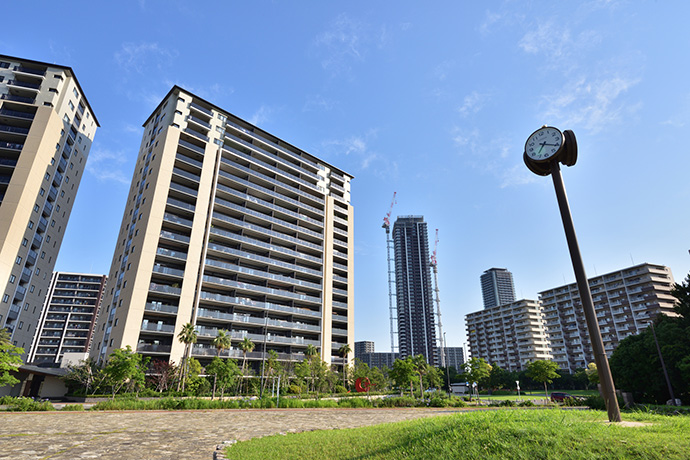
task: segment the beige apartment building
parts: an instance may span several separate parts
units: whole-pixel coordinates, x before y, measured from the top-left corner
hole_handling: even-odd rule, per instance
[[[510,371],[524,370],[529,362],[537,360],[548,360],[552,358],[545,328],[542,310],[537,301],[525,299],[489,308],[466,315],[466,326],[470,347],[470,353],[473,358],[482,358],[491,364],[497,364],[503,369]]]
[[[41,317],[29,356],[28,362],[36,365],[57,367],[61,364],[63,356],[67,353],[80,353],[85,355],[89,350],[96,320],[98,316],[107,278],[103,275],[60,272],[55,272],[52,277],[49,292],[42,309]]]
[[[354,344],[353,209],[350,203],[350,183],[352,176],[175,85],[143,125],[144,131],[92,348],[92,355],[103,361],[115,349],[130,346],[148,357],[180,363],[185,347],[177,338],[184,324],[193,323],[199,337],[190,354],[205,363],[218,354],[212,343],[220,330],[227,330],[232,339],[231,347],[219,354],[224,357],[242,358],[238,343],[248,336],[256,346],[246,357],[256,366],[268,350],[275,350],[281,360],[301,360],[308,345],[316,346],[326,363],[343,363],[336,351],[344,344]]]
[[[53,270],[93,139],[99,124],[72,69],[68,67],[8,56],[0,55],[0,326],[10,331],[12,342],[28,352],[50,283]]]
[[[609,357],[621,340],[646,328],[657,314],[673,314],[675,299],[670,293],[674,283],[670,268],[664,266],[645,263],[588,279],[600,330],[606,352]],[[561,368],[572,372],[594,361],[591,345],[577,286],[573,283],[538,293],[543,307],[547,330],[551,344],[553,359]]]

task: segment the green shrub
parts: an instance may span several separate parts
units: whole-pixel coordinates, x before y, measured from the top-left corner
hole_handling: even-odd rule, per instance
[[[301,394],[302,390],[302,389],[299,385],[293,384],[292,384],[288,386],[287,391],[290,394]]]
[[[415,407],[417,404],[417,400],[411,397],[404,396],[402,397],[394,397],[386,398],[379,400],[378,407]]]
[[[84,411],[84,407],[83,404],[68,404],[64,406],[63,405],[62,411]]]
[[[451,399],[451,406],[457,408],[466,407],[467,405],[463,398],[461,398],[453,396]]]
[[[533,407],[536,405],[530,400],[526,400],[519,403],[518,404],[519,407]]]
[[[597,395],[586,397],[582,403],[582,404],[594,410],[599,410],[606,411],[606,405],[604,400],[601,396]]]
[[[511,400],[505,400],[501,402],[500,401],[499,406],[508,407],[515,407],[516,405],[517,404],[513,401]]]
[[[438,396],[435,396],[430,399],[429,404],[432,407],[447,407],[449,403],[449,399],[447,398],[442,397]]]
[[[342,399],[338,402],[338,407],[356,408],[373,407],[373,403],[369,400],[364,398],[357,397],[348,398]]]
[[[340,394],[345,394],[348,392],[346,388],[342,385],[336,385],[335,388],[335,393]]]
[[[3,404],[7,406],[7,411],[19,412],[32,411],[53,411],[55,409],[51,403],[47,401],[43,402],[37,402],[30,398],[22,397],[13,398],[9,397],[4,397],[2,400]]]
[[[281,398],[279,402],[279,407],[284,408],[304,408],[304,401],[300,399],[292,398]]]

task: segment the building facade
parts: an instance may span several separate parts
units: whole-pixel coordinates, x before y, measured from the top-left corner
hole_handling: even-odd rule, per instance
[[[98,123],[94,114],[71,68],[42,62],[0,55],[0,325],[10,332],[12,342],[28,352],[39,320],[43,303],[49,287],[53,270]]]
[[[375,343],[372,341],[359,341],[354,343],[354,350],[355,358],[361,358],[362,355],[366,353],[371,353],[375,352]]]
[[[601,334],[607,355],[611,354],[621,340],[646,328],[657,314],[673,314],[675,299],[670,293],[674,283],[671,271],[668,267],[645,263],[588,279]],[[594,361],[590,340],[577,286],[573,283],[538,293],[542,304],[554,360],[561,368],[572,372]]]
[[[439,350],[439,355],[441,352],[445,353],[445,361],[447,367],[454,367],[457,372],[461,372],[465,361],[464,358],[464,352],[462,347],[444,347]]]
[[[427,226],[422,216],[401,216],[396,219],[393,228],[393,235],[395,263],[396,297],[399,353],[401,358],[422,354],[430,365],[438,366],[439,361],[437,345],[434,306],[432,300],[432,291]]]
[[[177,338],[184,324],[192,323],[199,337],[190,354],[204,362],[218,353],[211,343],[221,329],[229,331],[233,345],[220,356],[242,357],[237,343],[247,337],[255,343],[255,349],[246,356],[256,367],[270,349],[277,352],[280,360],[301,360],[308,345],[317,347],[326,363],[343,363],[337,352],[342,345],[354,343],[353,318],[353,209],[350,203],[350,182],[352,176],[175,85],[147,120],[104,297],[104,309],[99,319],[92,354],[102,361],[115,349],[128,346],[149,357],[180,362],[185,346]]]
[[[90,348],[93,331],[99,312],[107,277],[103,275],[81,274],[76,273],[54,272],[52,278],[50,288],[42,309],[41,317],[29,356],[29,362],[40,365],[50,364],[59,366],[65,353],[87,353]]]
[[[529,362],[537,360],[548,360],[552,359],[541,307],[537,301],[531,300],[520,300],[515,302],[498,306],[468,314],[465,320],[472,358],[482,358],[491,364],[497,364],[502,368],[509,371],[515,371],[524,370]]]
[[[491,268],[483,273],[480,278],[484,305],[484,308],[492,308],[501,305],[511,303],[515,301],[515,292],[512,274],[507,269],[499,268]]]

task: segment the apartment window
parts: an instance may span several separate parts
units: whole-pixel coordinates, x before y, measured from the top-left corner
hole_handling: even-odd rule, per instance
[[[36,268],[35,273],[35,275],[39,275],[40,273],[40,268]]]
[[[22,242],[22,246],[26,247],[28,244],[28,239],[26,238],[24,238]]]
[[[61,191],[60,196],[60,197],[64,197],[65,192],[63,191],[65,190]]]
[[[69,177],[67,176],[65,176],[65,184],[69,183]]]
[[[176,123],[173,123],[172,126],[176,128],[180,128],[180,125]]]
[[[73,88],[73,93],[77,99],[79,98],[79,94],[77,90],[75,89],[77,88]]]
[[[58,94],[58,92],[57,88],[49,88],[49,92],[52,92]]]
[[[63,118],[64,121],[68,123],[70,123],[70,119],[68,115],[66,113]]]
[[[59,80],[63,80],[63,77],[59,74],[55,74],[54,77]]]
[[[109,346],[112,347],[113,345],[113,340],[115,339],[111,339],[109,343]]]
[[[75,164],[71,163],[70,164],[69,168],[72,169],[73,169],[74,165]]]
[[[34,208],[34,212],[38,212],[39,208],[38,204],[35,204]]]
[[[31,229],[35,226],[34,225],[33,221],[29,221],[28,228]]]
[[[40,258],[42,259],[46,259],[45,258],[46,253],[43,251],[42,250]]]
[[[50,107],[54,107],[52,103],[50,102],[43,102],[43,105],[46,106]]]
[[[73,112],[75,109],[75,107],[71,100],[69,102],[68,100],[68,105]]]
[[[51,220],[51,222],[50,226],[53,227],[54,227],[56,222],[54,221],[56,220]]]
[[[14,284],[14,283],[16,279],[15,275],[10,275],[9,282],[13,284]]]
[[[30,293],[33,293],[35,290],[35,285],[31,285],[30,288]]]
[[[10,63],[9,62],[1,61],[0,62],[0,68],[9,68]]]
[[[113,326],[116,327],[118,325],[119,319],[120,318],[116,318]]]
[[[46,242],[49,243],[51,239],[51,237],[49,234],[46,238]]]
[[[46,173],[44,178],[45,180],[49,180],[50,178],[50,174],[48,173]]]
[[[23,321],[20,321],[18,327],[18,329],[23,329],[23,323],[24,325]]]
[[[129,271],[131,266],[131,264],[130,262],[127,266],[127,271]]]
[[[181,102],[183,102],[184,104],[185,101],[182,97],[178,97],[178,101]]]
[[[4,80],[4,76],[0,76],[0,82],[3,82]]]
[[[30,304],[26,303],[24,309],[26,311],[28,311],[29,305]]]
[[[21,256],[17,256],[16,260],[16,264],[19,265],[21,264],[22,260]]]
[[[40,196],[44,196],[45,192],[46,191],[42,188],[41,187],[39,194]]]
[[[59,212],[60,208],[60,207],[58,204],[56,207],[56,212]]]
[[[8,293],[7,295],[6,293],[3,297],[2,302],[4,303],[8,303],[9,297]]]

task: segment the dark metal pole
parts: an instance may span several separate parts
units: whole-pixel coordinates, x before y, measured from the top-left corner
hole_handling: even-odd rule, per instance
[[[672,406],[677,406],[676,401],[667,371],[658,340],[656,335],[654,326],[652,321],[650,324],[658,353],[664,375],[668,388],[672,402]]]
[[[568,245],[582,305],[584,312],[599,378],[610,422],[621,422],[621,416],[615,392],[615,388],[599,327],[589,287],[576,236],[563,181],[558,161],[552,161],[550,167]]]

